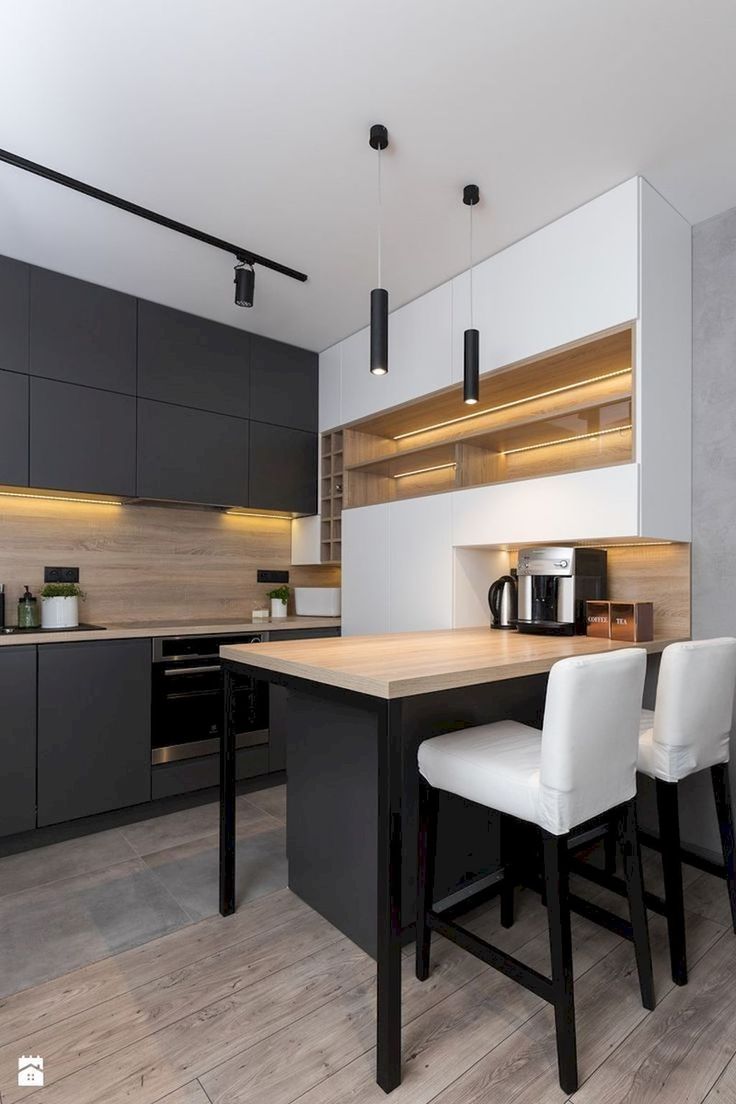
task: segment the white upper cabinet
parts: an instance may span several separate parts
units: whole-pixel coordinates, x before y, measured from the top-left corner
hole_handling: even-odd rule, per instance
[[[389,632],[389,504],[381,504],[348,510],[343,513],[342,532],[343,565],[342,570],[342,635],[381,633]]]
[[[323,432],[335,428],[341,424],[341,375],[342,343],[338,343],[319,355],[319,410],[318,421],[319,431]]]
[[[371,376],[369,361],[369,328],[363,330],[342,342],[342,388],[341,421],[347,423],[417,398],[448,386],[451,382],[452,294],[451,282],[447,283],[391,313],[389,317],[389,373],[384,376]]]
[[[635,177],[475,266],[473,273],[473,324],[480,332],[480,370],[484,373],[636,319],[638,312],[638,181]],[[462,380],[463,331],[470,326],[469,274],[465,272],[453,281],[453,379]]]
[[[395,632],[451,628],[453,623],[453,605],[452,502],[449,493],[389,503],[389,552],[388,567],[389,589],[389,630]]]

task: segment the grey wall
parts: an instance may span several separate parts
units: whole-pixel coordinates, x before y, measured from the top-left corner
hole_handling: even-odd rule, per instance
[[[692,629],[694,638],[736,634],[736,207],[693,228],[693,476]],[[691,779],[682,802],[682,837],[711,851],[719,851],[717,828],[707,777]],[[732,785],[736,785],[736,763],[732,762]]]

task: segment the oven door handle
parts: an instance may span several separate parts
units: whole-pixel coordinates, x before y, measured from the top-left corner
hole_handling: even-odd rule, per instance
[[[220,668],[220,663],[207,665],[197,666],[182,668],[172,668],[163,671],[165,677],[181,676],[206,673],[217,672]]]

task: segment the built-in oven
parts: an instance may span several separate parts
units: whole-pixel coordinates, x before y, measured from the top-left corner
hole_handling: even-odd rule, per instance
[[[223,711],[222,677],[219,649],[222,644],[258,643],[269,639],[265,633],[249,634],[208,635],[153,639],[152,723],[152,765],[160,765],[218,753]],[[239,679],[234,698],[236,748],[253,748],[269,743],[268,684],[262,681]]]

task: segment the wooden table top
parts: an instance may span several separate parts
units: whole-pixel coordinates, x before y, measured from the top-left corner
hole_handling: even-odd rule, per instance
[[[488,627],[295,641],[223,646],[219,652],[224,659],[385,699],[391,699],[548,672],[554,663],[562,658],[606,652],[629,647],[640,647],[651,653],[661,651],[673,640],[659,640],[638,644],[611,641],[583,636],[559,637],[493,631]]]

